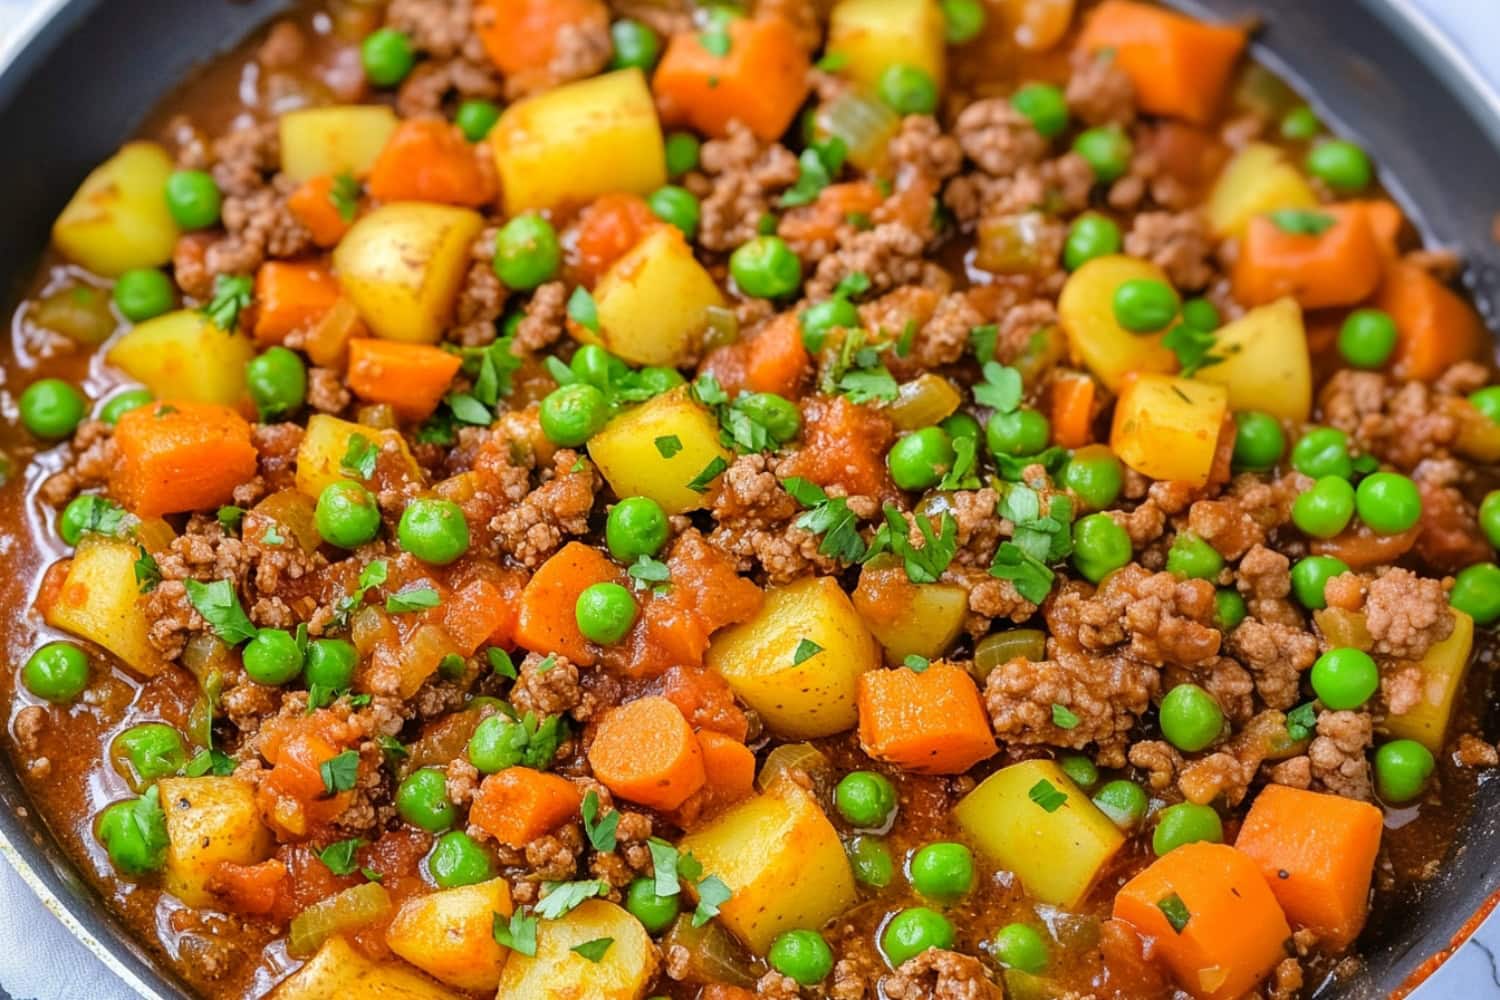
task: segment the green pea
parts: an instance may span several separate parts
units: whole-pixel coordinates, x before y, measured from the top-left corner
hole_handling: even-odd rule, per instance
[[[676,179],[698,167],[701,147],[701,140],[691,133],[678,131],[670,133],[665,140],[665,155],[668,177]]]
[[[652,395],[658,395],[678,386],[684,385],[686,380],[676,369],[659,366],[647,366],[636,370],[635,374],[637,383],[641,389]]]
[[[1047,138],[1054,138],[1066,131],[1069,123],[1069,113],[1066,99],[1060,88],[1047,83],[1033,83],[1022,87],[1013,94],[1011,100],[1012,107],[1029,119],[1038,133]]]
[[[1092,760],[1081,754],[1065,754],[1058,759],[1058,764],[1065,775],[1083,790],[1087,791],[1096,785],[1100,776],[1098,768]]]
[[[347,639],[321,638],[310,642],[306,651],[303,672],[304,681],[310,687],[315,685],[329,691],[346,690],[352,685],[358,660],[358,651]]]
[[[697,234],[701,214],[700,202],[696,196],[684,188],[674,185],[667,185],[658,189],[648,197],[647,202],[653,214],[663,221],[678,228],[690,242]]]
[[[154,400],[149,390],[138,388],[126,390],[110,398],[99,411],[99,419],[112,427],[127,412],[148,404]]]
[[[986,21],[986,10],[981,0],[942,0],[941,7],[945,22],[945,39],[949,44],[960,45],[973,40],[983,31]]]
[[[469,528],[462,509],[452,501],[435,498],[416,498],[407,505],[398,524],[397,537],[400,547],[418,559],[434,565],[448,565],[467,551],[470,541]]]
[[[564,447],[575,447],[583,444],[605,425],[609,416],[609,404],[605,395],[594,385],[574,383],[560,387],[544,397],[540,405],[539,418],[541,428],[551,443]]]
[[[1074,452],[1060,473],[1059,483],[1075,494],[1086,508],[1097,511],[1108,508],[1119,496],[1123,483],[1123,468],[1118,458],[1105,446],[1090,446]]]
[[[367,78],[377,87],[392,87],[402,82],[414,66],[415,55],[411,41],[405,34],[392,28],[382,28],[368,35],[361,44],[361,62]]]
[[[1124,830],[1133,829],[1144,819],[1148,805],[1148,798],[1144,790],[1134,783],[1123,779],[1116,779],[1105,784],[1093,797],[1094,804],[1118,827]]]
[[[1108,184],[1123,176],[1128,168],[1133,152],[1132,142],[1119,127],[1111,125],[1091,128],[1079,134],[1074,140],[1073,151],[1079,154],[1090,166],[1098,182]]]
[[[163,314],[172,309],[175,298],[175,290],[171,279],[162,271],[152,268],[128,270],[118,278],[114,286],[112,296],[117,307],[125,318],[137,324]]]
[[[1242,595],[1235,588],[1220,588],[1216,591],[1214,625],[1226,633],[1234,630],[1248,615],[1247,605]]]
[[[1195,842],[1221,843],[1223,839],[1222,822],[1217,812],[1211,807],[1188,802],[1184,802],[1162,809],[1152,839],[1153,850],[1157,856],[1163,856],[1178,847]]]
[[[35,436],[48,440],[59,440],[72,434],[87,413],[87,403],[82,394],[70,384],[58,378],[44,378],[30,384],[22,393],[18,401],[21,423]]]
[[[732,253],[730,259],[730,274],[740,291],[750,297],[774,299],[790,295],[802,284],[802,262],[782,238],[772,235],[760,235],[743,244]]]
[[[69,642],[55,641],[43,645],[29,656],[22,670],[22,679],[25,686],[33,695],[58,704],[69,703],[87,687],[89,672],[88,658],[80,647]]]
[[[1491,561],[1469,566],[1458,573],[1450,596],[1450,604],[1455,608],[1471,616],[1478,625],[1487,626],[1500,619],[1500,567]]]
[[[680,911],[680,894],[662,896],[655,893],[655,880],[651,878],[637,878],[630,883],[625,900],[627,910],[639,920],[649,933],[658,934],[670,927]]]
[[[1359,146],[1344,140],[1330,140],[1320,143],[1307,153],[1305,164],[1308,173],[1321,180],[1337,193],[1344,194],[1360,193],[1372,183],[1374,171],[1368,156]]]
[[[1356,491],[1355,502],[1360,519],[1373,530],[1385,535],[1400,534],[1415,526],[1422,515],[1422,501],[1418,488],[1410,478],[1397,473],[1377,472],[1363,478]]]
[[[495,275],[509,288],[520,291],[531,290],[554,278],[561,265],[562,251],[556,230],[550,222],[534,212],[513,217],[498,232],[495,239],[495,250],[492,264]]]
[[[442,888],[450,888],[479,883],[494,877],[495,872],[493,862],[487,852],[464,832],[455,830],[441,835],[426,860],[427,871],[435,884]]]
[[[947,433],[939,427],[931,426],[912,432],[899,439],[888,452],[887,463],[893,480],[899,488],[906,490],[922,490],[935,486],[955,462],[955,450]]]
[[[993,455],[1025,456],[1035,454],[1045,449],[1050,437],[1050,424],[1046,417],[1036,410],[1029,407],[1022,407],[1009,413],[999,412],[992,414],[986,426],[986,444]]]
[[[856,879],[862,884],[878,889],[887,887],[894,876],[894,865],[889,851],[881,840],[875,837],[862,836],[854,838],[846,844],[846,852]]]
[[[181,736],[175,728],[163,723],[143,723],[131,727],[116,737],[115,742],[121,752],[129,761],[139,781],[143,785],[176,773],[187,764],[187,756]]]
[[[1410,739],[1399,739],[1384,744],[1375,752],[1374,765],[1377,792],[1382,800],[1394,804],[1402,804],[1417,798],[1423,791],[1435,768],[1435,761],[1431,752],[1422,744]]]
[[[963,412],[957,412],[942,420],[938,425],[948,434],[951,440],[956,441],[961,437],[968,437],[978,442],[982,435],[982,430],[977,420],[970,414]]]
[[[246,674],[257,683],[274,686],[284,684],[299,675],[303,667],[304,654],[292,633],[281,629],[261,628],[246,646],[243,652],[243,666]]]
[[[1487,493],[1479,508],[1479,519],[1482,530],[1492,547],[1500,548],[1500,489]]]
[[[495,773],[518,764],[522,761],[529,739],[524,724],[502,713],[497,713],[482,720],[475,729],[467,746],[467,754],[470,762],[480,771],[487,774]]]
[[[895,967],[931,948],[946,950],[951,948],[955,939],[955,932],[951,923],[939,913],[925,907],[912,907],[900,911],[887,924],[880,938],[881,949],[889,964]]]
[[[1349,454],[1347,436],[1343,431],[1333,428],[1317,428],[1307,432],[1297,441],[1292,450],[1292,465],[1298,471],[1315,478],[1330,476],[1349,478],[1353,471],[1353,463]]]
[[[308,377],[305,364],[297,354],[283,346],[273,346],[249,362],[246,367],[246,378],[248,390],[263,422],[289,414],[300,408],[306,399]]]
[[[1355,511],[1355,490],[1348,480],[1337,476],[1323,476],[1295,499],[1292,510],[1292,519],[1297,528],[1311,537],[1325,539],[1338,535],[1347,526]]]
[[[877,81],[877,96],[900,115],[931,115],[937,110],[939,96],[937,84],[931,75],[921,68],[909,64],[895,63],[886,68]]]
[[[767,956],[768,961],[772,968],[803,986],[813,986],[825,980],[832,970],[834,960],[832,950],[821,935],[812,930],[796,929],[781,934],[773,942]]]
[[[855,828],[878,829],[888,826],[897,807],[897,793],[890,781],[878,773],[866,770],[852,771],[843,777],[835,788],[834,799],[835,806],[842,817]]]
[[[457,819],[457,810],[447,796],[445,776],[442,770],[434,767],[424,767],[411,772],[398,785],[395,799],[398,813],[405,822],[431,833],[438,833],[451,827]]]
[[[1231,463],[1235,469],[1249,471],[1264,471],[1272,468],[1281,461],[1286,449],[1286,438],[1280,423],[1276,418],[1262,411],[1245,411],[1235,413],[1236,433]]]
[[[214,227],[221,221],[222,195],[212,176],[204,170],[175,170],[168,178],[165,188],[165,197],[168,209],[177,225],[186,230],[199,230]]]
[[[488,100],[475,98],[462,101],[455,114],[455,123],[463,133],[468,141],[476,143],[485,139],[500,118],[501,110],[497,104]]]
[[[972,890],[975,877],[972,853],[964,845],[953,842],[941,842],[926,845],[915,852],[910,861],[909,874],[913,887],[924,897],[945,903],[955,902]]]
[[[1291,578],[1293,593],[1304,607],[1310,610],[1320,610],[1326,608],[1325,587],[1328,580],[1351,571],[1349,567],[1342,561],[1334,557],[1323,555],[1313,555],[1300,560],[1291,568]]]
[[[1043,936],[1032,927],[1019,923],[1011,923],[1001,928],[996,934],[993,944],[995,957],[1003,967],[1016,969],[1035,975],[1045,971],[1049,960],[1049,951]]]
[[[98,838],[104,845],[115,869],[125,875],[139,876],[160,870],[164,865],[169,842],[158,789],[154,786],[140,797],[111,804],[100,813],[96,828]]]
[[[1130,563],[1133,552],[1129,535],[1114,519],[1103,513],[1094,513],[1079,519],[1073,526],[1074,549],[1072,563],[1079,573],[1092,583],[1099,583],[1107,574]]]
[[[1063,258],[1066,268],[1070,271],[1076,270],[1092,259],[1118,253],[1122,245],[1122,236],[1118,225],[1112,219],[1093,213],[1086,213],[1074,220],[1069,229],[1064,245]]]
[[[1395,349],[1398,333],[1395,323],[1387,313],[1379,309],[1367,308],[1354,311],[1345,320],[1340,329],[1337,344],[1339,352],[1346,362],[1354,367],[1364,369],[1378,369],[1388,361]]]
[[[623,363],[599,345],[585,344],[578,347],[569,364],[569,368],[578,379],[607,393],[620,368],[624,367]]]
[[[1222,321],[1220,312],[1212,302],[1202,298],[1193,298],[1182,303],[1181,314],[1183,322],[1193,329],[1210,332],[1218,329]]]
[[[96,494],[81,494],[68,503],[58,519],[58,532],[63,541],[70,546],[77,546],[84,534],[102,527],[103,518],[113,519],[123,515],[123,510],[114,502]]]
[[[377,535],[381,526],[381,515],[377,500],[372,492],[361,484],[350,480],[338,480],[325,487],[320,493],[315,508],[315,524],[322,539],[340,548],[352,549],[372,541]]]
[[[1175,538],[1168,552],[1166,565],[1168,572],[1183,578],[1212,580],[1218,577],[1224,566],[1223,558],[1214,547],[1192,532],[1181,532]]]
[[[1112,299],[1114,317],[1121,327],[1135,333],[1154,333],[1167,327],[1178,314],[1180,303],[1176,291],[1163,281],[1149,278],[1138,278],[1123,282],[1116,290]]]
[[[1219,738],[1224,726],[1224,715],[1219,705],[1212,695],[1196,684],[1179,684],[1170,690],[1161,703],[1159,719],[1163,734],[1172,745],[1185,752],[1196,752],[1209,746]]]
[[[1336,648],[1323,653],[1315,662],[1310,673],[1310,682],[1315,693],[1325,707],[1337,711],[1356,709],[1365,704],[1379,687],[1379,670],[1373,659],[1366,653],[1356,648]]]
[[[623,639],[635,622],[638,608],[628,589],[616,583],[602,582],[588,586],[578,597],[575,607],[575,618],[579,629],[586,638],[602,645],[611,645]]]
[[[1495,385],[1482,388],[1470,394],[1467,398],[1471,404],[1494,423],[1500,423],[1500,385]]]
[[[605,537],[611,556],[623,563],[631,563],[641,556],[655,556],[666,542],[670,532],[670,524],[664,511],[656,501],[647,496],[625,498],[611,508],[606,520]]]
[[[772,392],[742,393],[735,401],[734,407],[765,428],[775,444],[784,444],[796,437],[801,428],[801,414],[796,405],[784,397]]]
[[[621,18],[611,25],[610,32],[613,44],[613,54],[610,65],[611,69],[637,68],[648,73],[655,65],[661,53],[661,42],[656,33],[643,23],[629,18]]]
[[[1303,105],[1292,109],[1286,114],[1281,122],[1280,131],[1283,138],[1293,141],[1304,141],[1314,138],[1321,130],[1322,124],[1317,115],[1310,107]]]
[[[821,351],[829,332],[834,329],[855,329],[860,327],[860,318],[857,308],[843,297],[839,296],[818,303],[803,311],[800,316],[801,331],[804,345],[812,354]]]

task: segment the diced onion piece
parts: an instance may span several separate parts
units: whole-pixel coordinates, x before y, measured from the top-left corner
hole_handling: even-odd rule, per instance
[[[292,920],[289,933],[288,948],[293,956],[304,957],[312,955],[330,936],[355,930],[381,919],[391,912],[393,904],[388,891],[378,883],[370,882],[349,888],[311,905]]]
[[[708,306],[704,311],[706,322],[703,345],[705,351],[735,343],[739,338],[739,322],[736,313],[730,308],[723,306]]]
[[[1052,225],[1041,211],[1015,214],[982,217],[978,227],[975,264],[983,270],[996,274],[1032,274],[1054,265],[1059,248],[1055,239],[1050,239]]]
[[[914,430],[933,425],[950,415],[957,409],[961,401],[961,395],[951,382],[939,375],[928,372],[900,385],[897,399],[890,403],[885,412],[900,430]]]
[[[815,778],[830,773],[831,763],[825,754],[808,742],[780,744],[769,753],[756,779],[756,788],[763,792],[789,771],[800,770]]]
[[[816,127],[820,135],[841,139],[845,145],[848,163],[862,170],[874,170],[886,160],[888,143],[900,129],[900,117],[887,105],[873,96],[856,90],[850,90],[822,106],[816,114]]]
[[[687,951],[683,978],[689,982],[704,984],[720,983],[742,987],[752,987],[758,977],[755,969],[739,944],[715,921],[700,927],[693,927],[688,913],[677,918],[663,941],[663,953],[672,953],[673,947],[681,947]]]
[[[993,669],[1014,659],[1021,658],[1033,661],[1045,660],[1045,633],[1037,629],[1011,629],[986,636],[976,644],[973,670],[982,682]]]

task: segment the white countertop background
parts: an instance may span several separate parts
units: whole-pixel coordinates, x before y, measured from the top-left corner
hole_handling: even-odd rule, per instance
[[[0,1000],[126,1000],[129,989],[84,948],[35,899],[28,888],[5,863],[0,863]],[[1468,1000],[1500,1000],[1500,917],[1499,912],[1419,991],[1418,1000],[1442,1000],[1460,996]],[[1427,11],[1481,70],[1500,88],[1500,0],[1409,0]],[[0,51],[4,51],[7,35],[39,0],[0,0]],[[151,0],[112,0],[125,3],[147,2]],[[1355,0],[1322,0],[1322,2],[1351,3]]]

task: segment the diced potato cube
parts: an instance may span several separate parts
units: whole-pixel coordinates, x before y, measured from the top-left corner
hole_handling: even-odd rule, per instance
[[[471,245],[483,227],[483,217],[470,209],[416,202],[399,202],[383,206],[357,220],[334,250],[333,261],[340,285],[374,335],[396,341],[437,343],[452,316],[460,287],[469,267]]]
[[[895,64],[904,64],[925,70],[941,88],[946,76],[945,20],[938,0],[840,0],[831,11],[827,51],[848,58],[843,73],[859,84],[873,90],[886,69]]]
[[[324,943],[315,955],[269,994],[268,1000],[413,1000],[461,1000],[460,996],[399,962],[376,962],[352,946],[341,936],[334,936]]]
[[[245,366],[256,354],[251,339],[239,333],[221,330],[197,310],[178,310],[142,323],[125,333],[107,352],[106,361],[144,384],[158,397],[233,406],[246,397]]]
[[[589,454],[618,497],[642,495],[657,501],[669,515],[706,507],[707,488],[700,492],[689,487],[716,459],[727,465],[733,458],[720,442],[717,422],[711,413],[691,397],[686,387],[667,392],[615,417],[587,442]]]
[[[355,478],[341,467],[352,438],[357,435],[369,441],[374,449],[383,456],[385,444],[394,443],[403,471],[413,479],[421,479],[420,469],[401,435],[393,430],[379,430],[346,421],[324,414],[315,414],[309,420],[296,456],[296,485],[298,490],[315,500],[327,485],[338,480]]]
[[[658,952],[644,928],[634,916],[612,903],[597,899],[585,901],[558,921],[544,920],[538,926],[536,956],[512,954],[501,973],[498,997],[507,1000],[640,1000],[645,996],[659,963]],[[595,962],[573,951],[574,946],[606,938],[613,939],[602,956]]]
[[[1034,760],[1006,767],[992,775],[961,800],[954,809],[955,818],[980,851],[999,866],[1016,874],[1032,897],[1071,910],[1083,900],[1102,869],[1124,844],[1124,835],[1052,761]]]
[[[1211,230],[1220,237],[1242,237],[1252,217],[1284,209],[1310,209],[1318,206],[1318,198],[1308,183],[1277,147],[1261,143],[1251,143],[1243,148],[1223,169],[1208,197],[1206,212]]]
[[[696,258],[677,227],[662,224],[611,266],[593,291],[602,335],[597,336],[578,324],[569,324],[573,334],[583,341],[598,342],[631,364],[677,367],[700,349],[710,307],[723,307],[724,300],[718,286]]]
[[[1289,296],[1254,309],[1215,332],[1216,343],[1211,353],[1224,359],[1200,369],[1195,377],[1200,381],[1227,386],[1231,411],[1262,410],[1278,418],[1300,424],[1309,420],[1312,398],[1311,367],[1301,307]]]
[[[653,99],[640,69],[631,68],[569,83],[510,105],[490,133],[507,214],[585,203],[600,195],[617,191],[647,195],[666,182],[664,143]]]
[[[52,233],[54,244],[67,258],[98,274],[113,277],[132,269],[158,267],[171,259],[179,231],[166,205],[164,188],[175,167],[171,157],[161,146],[150,142],[131,142],[90,173],[57,218]]]
[[[446,889],[406,900],[384,934],[389,947],[398,955],[447,984],[459,989],[477,992],[494,992],[509,951],[493,938],[494,915],[507,919],[513,910],[509,889],[505,879],[497,878],[482,883]]]
[[[166,889],[184,902],[195,907],[211,906],[216,899],[205,887],[221,862],[251,865],[268,858],[274,844],[270,830],[261,822],[251,785],[230,776],[205,776],[193,778],[165,778],[157,782],[169,840],[163,884]]]
[[[719,877],[732,890],[731,898],[720,906],[720,923],[758,954],[764,954],[778,935],[790,929],[817,928],[847,910],[855,901],[855,887],[845,851],[836,831],[809,792],[789,779],[773,782],[764,793],[743,801],[683,838],[678,846],[701,862],[705,873]]]
[[[278,118],[282,171],[299,183],[320,175],[348,174],[358,178],[367,174],[397,126],[397,116],[391,107],[382,105],[349,105],[300,109],[284,113]]]
[[[881,665],[880,654],[875,641],[839,584],[832,577],[808,577],[787,585],[768,589],[760,609],[753,618],[716,634],[707,653],[706,664],[725,679],[738,698],[757,711],[768,727],[780,736],[799,739],[827,736],[848,730],[857,723],[858,675]]]
[[[1089,261],[1068,277],[1058,301],[1059,322],[1068,338],[1070,353],[1113,391],[1118,392],[1125,375],[1136,372],[1173,372],[1179,366],[1175,354],[1161,344],[1166,332],[1142,336],[1125,329],[1116,319],[1113,304],[1116,291],[1125,281],[1148,279],[1169,283],[1164,272],[1152,262],[1122,255],[1110,255]]]
[[[148,638],[149,623],[138,601],[140,591],[134,568],[141,554],[137,546],[129,541],[90,534],[82,537],[62,583],[54,594],[44,593],[41,610],[47,623],[98,645],[112,653],[136,674],[148,677],[159,673],[167,666]]]
[[[1215,459],[1217,444],[1228,406],[1228,390],[1222,386],[1164,375],[1139,375],[1126,382],[1117,401],[1110,442],[1112,449],[1124,463],[1149,478],[1184,481],[1200,486],[1207,482]]]
[[[888,662],[900,664],[911,654],[931,659],[940,658],[958,637],[968,611],[968,593],[964,588],[950,584],[915,584],[910,581],[900,561],[882,556],[864,566],[853,599],[853,604],[871,633],[884,648]]]
[[[1474,642],[1474,621],[1467,613],[1454,609],[1454,629],[1448,638],[1431,646],[1419,664],[1422,674],[1422,700],[1406,712],[1386,716],[1384,727],[1391,737],[1411,739],[1421,743],[1435,754],[1442,752],[1454,707],[1468,669]]]

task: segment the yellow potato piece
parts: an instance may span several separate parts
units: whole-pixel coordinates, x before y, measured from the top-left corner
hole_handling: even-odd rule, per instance
[[[167,207],[164,192],[167,180],[175,168],[171,156],[155,142],[130,142],[89,174],[53,224],[53,242],[64,256],[97,274],[113,277],[132,269],[157,267],[170,261],[180,232]]]
[[[296,488],[307,496],[316,499],[327,485],[338,480],[356,478],[341,467],[352,438],[357,435],[370,442],[374,449],[382,452],[386,444],[393,443],[402,457],[402,461],[411,477],[420,481],[420,469],[401,435],[393,430],[377,430],[324,414],[315,414],[309,420],[296,457]]]
[[[405,342],[437,343],[452,317],[460,286],[469,268],[471,245],[483,227],[483,217],[469,209],[419,202],[397,202],[383,206],[356,221],[334,250],[333,263],[340,285],[372,332],[378,337]]]
[[[341,936],[334,936],[325,942],[313,957],[269,994],[267,1000],[461,1000],[460,996],[399,962],[375,962],[353,947]]]
[[[776,937],[787,930],[820,927],[855,904],[855,887],[845,851],[837,833],[812,796],[791,780],[776,780],[762,794],[743,801],[681,839],[679,850],[690,853],[703,864],[705,874],[718,876],[731,890],[731,898],[720,906],[720,923],[757,954],[765,954]]]
[[[169,843],[163,880],[166,890],[193,907],[210,907],[216,899],[205,887],[221,861],[250,866],[268,857],[274,845],[270,831],[262,824],[250,785],[231,776],[206,776],[193,778],[164,778],[158,782],[160,801],[165,814]]]
[[[482,883],[446,889],[409,899],[402,905],[386,931],[386,942],[393,952],[434,977],[456,988],[476,992],[494,992],[509,951],[495,940],[493,933],[494,916],[509,917],[513,908],[506,880],[497,878]]]
[[[1007,767],[990,776],[956,805],[953,815],[979,851],[997,865],[1016,874],[1032,897],[1071,910],[1083,902],[1099,873],[1126,841],[1114,823],[1052,761],[1034,760]]]
[[[899,560],[881,555],[865,567],[854,596],[854,604],[869,631],[882,646],[889,662],[900,665],[911,654],[931,659],[940,658],[957,638],[968,612],[968,592],[962,587],[950,584],[914,584],[909,581]]]
[[[1308,183],[1277,147],[1261,143],[1251,143],[1245,147],[1223,168],[1207,200],[1205,211],[1211,230],[1220,237],[1242,237],[1251,219],[1255,216],[1284,209],[1311,209],[1319,204],[1318,198]]]
[[[660,395],[618,415],[588,441],[588,452],[617,497],[646,496],[658,502],[669,515],[706,507],[707,488],[697,491],[689,487],[716,459],[727,465],[733,458],[720,442],[717,420],[707,409],[692,399],[686,386]]]
[[[1111,448],[1126,465],[1153,479],[1185,481],[1200,486],[1206,483],[1212,469],[1219,434],[1228,405],[1228,390],[1222,386],[1164,375],[1139,375],[1126,383],[1117,402],[1110,441]]]
[[[1454,629],[1448,638],[1432,646],[1419,663],[1422,674],[1422,699],[1416,706],[1401,714],[1387,716],[1383,729],[1392,737],[1411,739],[1422,744],[1435,754],[1442,752],[1456,702],[1469,666],[1474,640],[1474,621],[1468,614],[1454,609]]]
[[[301,182],[320,175],[348,174],[358,178],[366,175],[397,126],[397,118],[392,108],[382,105],[349,105],[301,109],[284,113],[278,119],[282,169],[291,179]]]
[[[593,291],[602,336],[596,336],[577,324],[570,324],[574,334],[583,340],[599,343],[631,364],[677,367],[699,351],[711,307],[722,307],[725,301],[715,281],[695,257],[678,228],[662,224],[609,268]]]
[[[880,653],[874,639],[837,581],[830,577],[811,577],[767,590],[760,610],[751,619],[716,634],[706,655],[707,665],[725,679],[738,698],[758,712],[767,726],[778,735],[798,739],[827,736],[852,729],[857,722],[858,675],[881,665]],[[804,642],[821,648],[810,653]]]
[[[138,601],[140,591],[134,568],[140,556],[140,549],[132,542],[88,533],[81,539],[56,598],[44,608],[44,618],[49,624],[100,646],[117,656],[126,667],[140,676],[151,677],[165,669],[166,664],[148,638],[149,623]]]
[[[909,65],[926,71],[941,89],[946,76],[945,20],[938,0],[840,0],[831,11],[827,51],[846,58],[847,62],[841,73],[868,89],[874,90],[886,68],[897,64]]]
[[[501,1000],[642,1000],[660,961],[655,947],[641,923],[624,909],[604,900],[587,900],[557,921],[543,920],[538,927],[535,957],[513,953],[502,971],[497,998]],[[571,951],[575,946],[605,938],[614,939],[597,962]]]
[[[664,142],[655,107],[643,73],[633,67],[570,83],[509,105],[488,137],[495,155],[506,212],[512,215],[570,204],[581,205],[604,193],[621,192],[647,195],[667,182]]]
[[[105,360],[143,384],[160,398],[233,405],[246,397],[245,365],[256,355],[252,341],[241,333],[222,331],[197,310],[179,310],[143,322],[120,337],[107,351]]]
[[[1215,332],[1216,343],[1211,352],[1224,360],[1201,368],[1195,376],[1199,381],[1223,385],[1228,389],[1229,406],[1233,411],[1261,410],[1283,420],[1299,424],[1309,420],[1312,401],[1312,378],[1310,361],[1301,308],[1293,298],[1287,297],[1254,309]]]
[[[1112,255],[1092,259],[1067,278],[1058,302],[1059,321],[1068,340],[1070,352],[1075,361],[1083,364],[1112,391],[1118,392],[1124,377],[1131,372],[1173,372],[1178,366],[1175,354],[1161,343],[1166,332],[1141,336],[1122,327],[1115,318],[1113,301],[1117,289],[1128,281],[1140,279],[1156,280],[1170,285],[1164,272],[1151,262],[1122,255]]]

